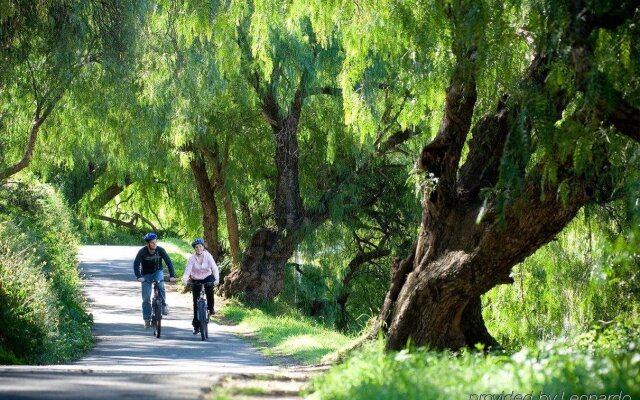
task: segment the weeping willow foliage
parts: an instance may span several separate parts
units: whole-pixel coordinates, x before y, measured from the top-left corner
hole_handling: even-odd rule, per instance
[[[335,304],[348,263],[361,251],[355,236],[391,250],[386,257],[367,265],[352,286],[351,321],[373,313],[383,297],[385,277],[392,258],[403,255],[420,222],[419,204],[412,192],[411,169],[422,147],[437,133],[443,116],[445,96],[456,62],[455,50],[468,40],[474,41],[477,94],[472,129],[503,102],[510,113],[510,129],[501,163],[498,183],[483,190],[483,197],[504,211],[521,196],[524,183],[530,179],[567,202],[578,185],[606,167],[607,190],[595,196],[595,202],[625,201],[631,211],[637,208],[638,177],[628,172],[639,169],[639,146],[601,123],[595,110],[603,103],[613,112],[617,94],[634,107],[640,106],[638,23],[594,31],[591,64],[585,85],[579,85],[566,32],[572,21],[568,1],[406,1],[402,0],[322,1],[162,1],[121,3],[120,18],[104,18],[106,5],[88,1],[43,1],[0,3],[0,133],[0,168],[9,165],[21,155],[33,116],[34,100],[45,93],[64,93],[44,127],[33,159],[39,173],[62,184],[84,217],[100,213],[125,220],[139,212],[163,230],[183,236],[200,236],[202,211],[189,165],[197,148],[217,149],[218,155],[228,153],[223,184],[239,214],[241,239],[246,243],[257,227],[274,224],[272,208],[276,176],[273,130],[262,114],[262,102],[266,94],[272,94],[284,118],[298,89],[305,95],[298,133],[300,187],[306,211],[329,211],[331,223],[308,236],[300,249],[304,273],[322,278],[307,297]],[[537,86],[527,76],[532,62],[541,56],[548,60],[546,80]],[[92,206],[99,194],[116,183],[125,189],[101,211]],[[382,148],[385,140],[402,131],[412,132],[410,139],[388,153]],[[584,5],[595,12],[611,10],[615,2],[592,0]],[[461,162],[468,156],[470,132]],[[222,228],[226,220],[218,197]],[[368,301],[375,291],[380,301]],[[363,201],[375,193],[377,201]],[[100,63],[90,58],[100,52]],[[462,5],[470,11],[459,16]]]
[[[640,310],[640,282],[638,248],[638,211],[622,202],[617,202],[603,210],[593,207],[586,208],[565,230],[556,240],[542,248],[514,270],[515,285],[497,287],[483,297],[484,315],[489,328],[506,348],[513,349],[533,345],[542,340],[548,341],[558,338],[581,338],[585,340],[606,339],[603,334],[637,335]],[[612,348],[621,343],[611,343]]]
[[[134,29],[138,7],[133,4],[110,4],[87,1],[52,1],[27,1],[3,2],[0,11],[0,59],[3,66],[0,72],[0,121],[2,142],[0,154],[0,167],[5,168],[16,163],[23,155],[32,125],[35,121],[44,120],[43,129],[52,128],[52,135],[58,139],[63,135],[67,142],[73,142],[73,133],[47,124],[47,118],[63,107],[70,86],[97,63],[113,75],[127,69],[128,63],[125,57],[126,45]]]

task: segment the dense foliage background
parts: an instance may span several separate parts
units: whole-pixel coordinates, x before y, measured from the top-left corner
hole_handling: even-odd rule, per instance
[[[487,231],[522,244],[500,285],[482,293],[482,318],[499,344],[492,356],[466,351],[454,355],[413,348],[391,353],[371,344],[316,385],[321,398],[424,397],[452,395],[469,381],[479,390],[490,390],[483,373],[520,383],[522,391],[532,387],[579,389],[593,372],[592,391],[620,391],[639,387],[637,336],[640,328],[640,119],[640,12],[632,2],[605,1],[316,1],[158,1],[112,2],[42,0],[0,2],[0,363],[48,363],[74,358],[92,343],[74,258],[77,243],[138,244],[144,231],[185,240],[203,236],[226,276],[241,281],[243,271],[274,269],[279,279],[265,296],[237,292],[228,317],[311,321],[314,332],[334,331],[351,339],[371,332],[399,265],[430,237],[446,237],[443,253],[461,251]],[[440,200],[438,189],[447,179],[436,161],[442,152],[449,161],[457,201]],[[257,298],[265,301],[251,313],[237,304]],[[462,126],[454,146],[445,140],[451,126]],[[536,227],[541,237],[524,236],[514,227]],[[250,265],[256,254],[276,256]],[[438,218],[464,209],[463,218]],[[481,270],[480,278],[497,274]]]

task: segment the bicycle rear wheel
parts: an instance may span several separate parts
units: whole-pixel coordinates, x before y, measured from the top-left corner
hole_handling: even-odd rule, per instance
[[[154,328],[154,335],[156,338],[160,338],[161,334],[162,307],[160,303],[161,302],[156,301],[153,306],[154,318],[155,323],[153,324]]]

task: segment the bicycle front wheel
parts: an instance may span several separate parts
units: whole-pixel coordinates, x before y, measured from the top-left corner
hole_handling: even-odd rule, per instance
[[[205,331],[207,327],[206,318],[206,309],[203,304],[199,304],[198,307],[197,316],[200,329],[201,339],[203,341],[205,340],[207,335],[206,331]]]
[[[155,301],[154,306],[154,315],[155,313],[154,319],[155,323],[154,324],[154,335],[156,338],[160,338],[161,334],[161,329],[162,311],[162,307],[160,303]]]

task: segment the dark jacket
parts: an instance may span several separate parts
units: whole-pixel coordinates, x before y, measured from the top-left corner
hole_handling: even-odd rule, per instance
[[[143,275],[150,274],[163,269],[162,260],[164,260],[167,265],[171,277],[175,277],[175,272],[171,261],[165,250],[161,246],[156,247],[154,254],[151,254],[146,246],[139,250],[133,264],[134,273],[138,279]]]

